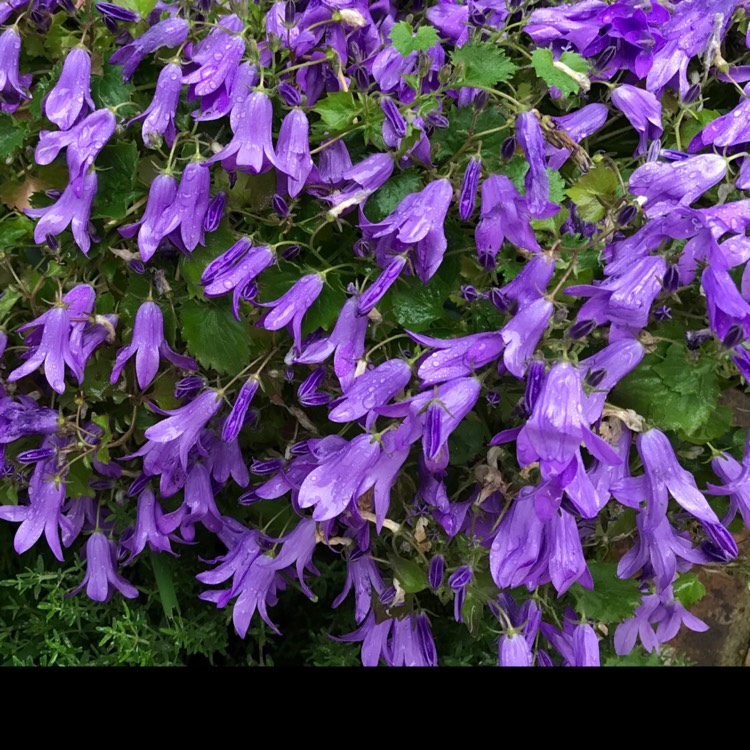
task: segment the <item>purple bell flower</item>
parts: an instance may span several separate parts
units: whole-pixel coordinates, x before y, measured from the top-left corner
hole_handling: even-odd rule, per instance
[[[663,132],[662,121],[662,108],[661,103],[652,92],[626,84],[621,84],[611,94],[612,104],[624,114],[639,134],[639,145],[634,155],[637,157],[646,152],[649,142],[660,138]]]
[[[9,114],[15,111],[20,105],[22,100],[31,100],[28,89],[31,82],[31,75],[25,75],[20,73],[19,65],[21,48],[21,36],[15,27],[10,27],[5,29],[0,37],[0,110]]]
[[[519,144],[524,150],[529,167],[525,180],[527,202],[530,215],[536,218],[546,214],[549,201],[549,177],[547,171],[545,152],[545,140],[535,112],[530,111],[519,114],[516,119],[516,137]]]
[[[210,202],[210,172],[206,167],[206,162],[191,162],[184,169],[173,203],[164,212],[159,232],[162,238],[167,236],[182,250],[191,253],[197,246],[205,244],[204,223]]]
[[[62,130],[68,130],[77,122],[80,116],[86,112],[86,108],[93,110],[95,105],[91,97],[90,88],[91,62],[88,51],[82,47],[74,47],[67,54],[59,80],[46,97],[43,104],[43,109],[45,116]]]
[[[306,114],[300,109],[293,109],[285,117],[281,125],[275,151],[275,165],[278,170],[287,177],[288,191],[291,197],[296,197],[301,191],[313,167],[309,144],[309,125]]]
[[[245,421],[245,418],[253,398],[258,389],[260,382],[256,376],[251,376],[242,386],[229,414],[224,423],[221,436],[224,441],[228,443],[235,439],[238,435]]]
[[[90,536],[86,544],[86,557],[87,569],[82,583],[70,595],[78,594],[85,586],[87,596],[94,601],[101,602],[109,601],[115,589],[125,597],[130,599],[138,597],[138,590],[117,573],[117,551],[115,542],[108,538],[105,533],[98,531]]]
[[[185,19],[173,17],[158,22],[150,28],[143,34],[118,50],[110,57],[109,63],[115,65],[123,65],[122,75],[124,81],[128,81],[142,61],[147,55],[163,47],[174,48],[185,42],[189,29],[189,23]]]
[[[477,192],[481,175],[481,159],[472,157],[467,164],[462,183],[459,199],[459,217],[466,222],[474,213]]]
[[[140,389],[145,390],[152,383],[158,372],[160,356],[181,369],[188,370],[197,370],[195,359],[174,353],[164,336],[162,311],[158,304],[152,301],[144,301],[136,314],[131,343],[118,351],[110,379],[112,385],[117,382],[127,361],[135,355],[135,366],[137,381]]]
[[[180,95],[182,83],[180,66],[175,63],[169,63],[161,71],[157,80],[155,93],[151,103],[143,113],[133,118],[128,122],[128,126],[137,121],[143,120],[142,135],[145,145],[149,147],[158,147],[163,136],[169,148],[173,145],[176,133],[175,117]]]

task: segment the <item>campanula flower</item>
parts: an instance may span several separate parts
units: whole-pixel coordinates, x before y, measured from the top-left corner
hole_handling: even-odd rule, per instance
[[[110,64],[123,66],[122,75],[124,81],[128,81],[142,61],[147,55],[163,47],[173,48],[178,46],[186,40],[189,29],[189,22],[182,18],[172,17],[161,21],[152,26],[143,34],[119,49],[109,59]]]
[[[163,136],[167,145],[171,147],[176,135],[175,117],[180,95],[182,83],[180,66],[175,63],[168,63],[161,71],[157,80],[155,92],[151,103],[143,113],[133,118],[128,122],[128,126],[137,121],[143,120],[142,133],[144,144],[150,147],[158,146]]]
[[[71,595],[78,594],[85,586],[87,596],[95,602],[108,602],[115,590],[119,591],[125,597],[130,599],[138,597],[138,591],[117,572],[117,544],[102,531],[96,531],[89,538],[86,544],[86,573],[81,584],[71,592]]]
[[[85,113],[87,108],[91,110],[95,108],[90,91],[91,60],[88,51],[82,47],[75,47],[68,52],[58,81],[46,97],[43,104],[44,115],[62,130],[68,130],[76,123],[81,115]]]
[[[639,156],[646,152],[649,142],[660,138],[663,132],[661,115],[662,111],[661,103],[654,94],[649,91],[627,84],[621,84],[611,93],[611,99],[614,106],[624,114],[639,134],[639,145],[634,156]]]

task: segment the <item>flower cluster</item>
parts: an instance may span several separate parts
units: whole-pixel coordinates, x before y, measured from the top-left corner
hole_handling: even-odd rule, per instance
[[[0,299],[0,465],[6,490],[0,518],[15,524],[16,553],[45,543],[59,561],[73,544],[87,567],[79,588],[96,602],[139,597],[143,556],[171,555],[196,564],[201,600],[230,610],[239,636],[285,629],[270,610],[295,588],[313,602],[320,561],[338,566],[343,587],[332,608],[353,597],[350,630],[327,634],[341,643],[361,643],[362,664],[434,666],[443,658],[435,625],[493,630],[500,666],[590,666],[671,641],[681,627],[706,629],[686,608],[685,582],[693,566],[728,563],[739,555],[734,532],[750,519],[750,442],[718,398],[750,381],[750,203],[741,192],[750,186],[747,44],[733,19],[737,0],[682,0],[678,3],[588,0],[570,4],[446,1],[404,4],[355,0],[159,3],[147,17],[107,2],[90,9],[33,0],[0,10],[0,109],[18,131],[1,147],[30,179],[2,192],[5,296]],[[66,14],[71,22],[55,26],[62,63],[41,75],[32,37]],[[608,575],[622,601],[598,610],[591,595]]]

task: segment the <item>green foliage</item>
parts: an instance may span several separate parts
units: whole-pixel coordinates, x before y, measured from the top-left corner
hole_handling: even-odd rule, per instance
[[[389,37],[395,48],[404,56],[406,56],[413,52],[426,51],[438,41],[438,35],[436,29],[430,26],[420,26],[415,33],[411,25],[406,22],[402,21],[395,24],[389,33]]]
[[[516,65],[511,61],[504,50],[496,44],[477,41],[471,41],[456,49],[451,56],[452,63],[458,67],[458,85],[472,87],[487,87],[491,88],[511,78],[517,69]]]
[[[415,594],[427,588],[429,584],[426,571],[418,564],[411,560],[396,556],[392,556],[390,562],[394,576],[398,581],[402,589],[408,594]]]
[[[99,218],[120,219],[124,217],[137,194],[134,189],[139,153],[137,145],[133,142],[118,142],[106,146],[102,151],[97,160],[98,188],[92,211],[92,217]]]
[[[188,299],[182,306],[179,315],[183,333],[189,349],[201,365],[223,374],[234,374],[247,364],[250,358],[250,342],[247,325],[233,317],[230,303],[225,301],[221,304],[207,304]]]
[[[572,199],[581,218],[585,221],[594,223],[602,219],[605,215],[607,205],[613,201],[618,187],[617,177],[614,171],[604,165],[600,165],[595,167],[582,176],[570,187],[565,190],[566,195]]]
[[[420,191],[423,187],[417,170],[408,170],[394,176],[383,185],[367,202],[365,212],[369,219],[374,222],[380,222],[395,210],[404,198],[413,193]]]
[[[594,583],[593,590],[589,590],[576,583],[569,590],[575,601],[576,611],[583,617],[606,623],[619,622],[632,616],[633,612],[642,602],[637,581],[630,579],[621,579],[617,577],[617,564],[608,562],[589,562],[588,566]]]
[[[323,98],[313,107],[313,111],[318,113],[329,131],[330,136],[347,130],[354,120],[362,111],[360,104],[355,99],[351,92],[340,91],[329,94]]]
[[[6,160],[14,155],[16,151],[24,145],[29,135],[29,126],[24,122],[20,122],[6,114],[0,115],[0,160]]]
[[[580,79],[570,75],[566,68],[574,73],[585,75],[588,69],[587,63],[578,53],[567,51],[561,55],[557,66],[550,50],[538,46],[532,53],[531,62],[537,76],[541,79],[550,87],[555,86],[566,96],[578,93],[580,89]]]
[[[706,593],[705,587],[698,577],[693,572],[679,575],[673,586],[674,595],[685,607],[690,608],[704,597]]]

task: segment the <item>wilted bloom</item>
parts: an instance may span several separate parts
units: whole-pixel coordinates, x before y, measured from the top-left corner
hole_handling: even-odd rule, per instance
[[[67,53],[60,77],[56,84],[46,97],[43,104],[43,109],[45,116],[62,130],[67,130],[75,124],[81,114],[85,112],[87,107],[93,110],[95,105],[91,97],[90,88],[91,61],[88,51],[82,47],[75,47]]]
[[[122,76],[125,81],[129,80],[138,66],[147,55],[163,47],[177,47],[186,40],[189,29],[189,23],[184,19],[176,17],[171,17],[156,23],[143,34],[118,50],[110,57],[109,63],[115,65],[123,65]]]
[[[663,131],[661,114],[662,110],[661,103],[652,92],[626,84],[621,84],[612,92],[611,99],[614,106],[624,114],[639,134],[639,145],[636,151],[635,157],[645,153],[649,141],[657,139],[662,135]]]
[[[667,163],[649,162],[638,168],[630,177],[629,188],[632,193],[638,196],[643,196],[646,200],[643,207],[648,217],[656,217],[666,214],[679,206],[688,206],[699,198],[707,190],[715,185],[725,176],[727,167],[725,159],[718,155],[700,155],[680,161]]]
[[[160,306],[152,301],[144,301],[136,314],[131,343],[118,351],[110,379],[113,384],[117,382],[126,363],[134,354],[137,381],[141,390],[145,390],[153,381],[158,371],[160,356],[183,370],[197,370],[196,362],[192,358],[176,354],[171,348],[164,337],[163,318]]]
[[[87,256],[91,243],[91,237],[89,233],[89,223],[92,204],[97,191],[98,179],[95,171],[91,171],[83,177],[82,188],[78,188],[73,181],[67,186],[57,202],[47,207],[35,209],[29,208],[23,210],[29,217],[39,219],[34,230],[34,241],[38,244],[42,244],[48,235],[56,236],[60,234],[70,225],[76,243],[83,253]]]
[[[130,238],[138,233],[138,245],[141,257],[144,262],[148,262],[156,251],[164,236],[163,228],[167,220],[166,211],[173,204],[177,191],[177,180],[170,174],[159,174],[153,180],[150,187],[145,211],[140,221],[117,229],[123,237]]]
[[[20,73],[19,66],[21,47],[21,38],[18,31],[14,26],[5,29],[0,37],[0,109],[6,113],[12,113],[17,109],[23,99],[27,100],[31,99],[28,89],[31,82],[31,75],[24,75]]]
[[[376,240],[375,252],[381,265],[385,265],[387,257],[403,252],[412,246],[417,275],[426,284],[440,266],[447,244],[444,231],[444,221],[452,196],[452,190],[449,180],[440,179],[432,182],[420,192],[410,194],[404,198],[394,212],[380,222],[374,224],[364,223],[363,228],[366,235]]]
[[[115,589],[127,598],[134,598],[138,596],[138,590],[117,573],[117,551],[115,542],[108,538],[106,534],[100,531],[96,531],[89,538],[86,544],[86,559],[87,567],[85,576],[81,584],[71,592],[72,596],[86,587],[86,595],[91,599],[98,602],[105,602],[110,599]]]
[[[182,250],[190,253],[200,244],[205,244],[203,225],[210,201],[210,172],[203,163],[193,161],[185,167],[173,202],[164,213],[159,231],[162,238],[167,236]]]
[[[268,330],[279,330],[290,323],[292,328],[292,333],[297,350],[301,350],[301,328],[304,315],[320,294],[323,288],[324,281],[320,274],[315,273],[304,276],[298,280],[286,294],[276,300],[258,304],[272,309],[258,321],[257,325]]]
[[[152,147],[159,146],[162,136],[171,148],[176,135],[175,116],[179,101],[182,83],[180,66],[175,63],[169,63],[161,71],[157,80],[155,92],[151,103],[143,113],[129,120],[128,126],[134,122],[143,120],[142,135],[145,145]]]

